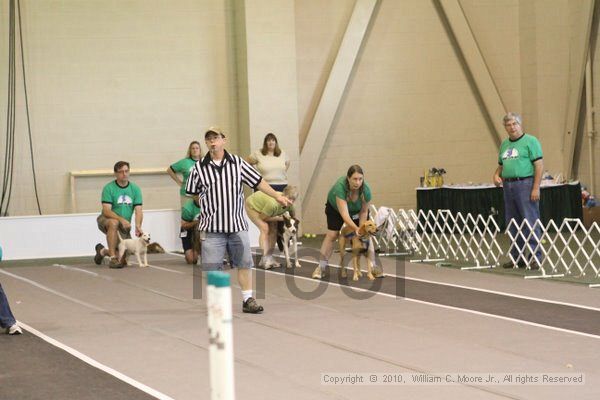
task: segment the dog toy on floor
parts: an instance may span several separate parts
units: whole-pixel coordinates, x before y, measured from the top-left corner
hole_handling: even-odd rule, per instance
[[[154,243],[150,243],[147,248],[147,252],[151,254],[158,254],[165,253],[165,251],[163,247],[157,242],[152,242]]]

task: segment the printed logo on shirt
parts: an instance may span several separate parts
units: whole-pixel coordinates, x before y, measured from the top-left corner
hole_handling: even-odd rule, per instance
[[[503,153],[502,158],[503,160],[510,159],[515,159],[519,157],[519,153],[517,149],[511,148],[509,148]]]
[[[132,204],[132,200],[129,196],[125,195],[120,195],[117,201],[117,204],[121,204],[130,205]]]

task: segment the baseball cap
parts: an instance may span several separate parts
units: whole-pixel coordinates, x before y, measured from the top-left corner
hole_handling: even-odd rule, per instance
[[[223,138],[225,138],[225,136],[221,130],[220,128],[215,127],[211,127],[206,131],[205,135],[205,139],[207,139],[212,136],[219,135]]]

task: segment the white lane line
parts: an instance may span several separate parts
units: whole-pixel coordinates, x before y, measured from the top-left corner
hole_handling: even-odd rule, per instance
[[[600,339],[600,335],[591,334],[547,325],[541,324],[519,319],[502,316],[458,307],[445,305],[404,297],[397,296],[392,294],[371,291],[367,289],[343,285],[333,282],[320,281],[318,280],[306,277],[294,275],[294,279],[300,279],[340,287],[350,288],[356,291],[365,292],[370,292],[382,296],[399,300],[404,300],[416,303],[437,307],[470,313],[475,315],[484,316],[536,327],[583,336],[595,339]],[[285,276],[285,273],[281,273],[269,270],[264,270],[268,273]]]
[[[167,272],[179,274],[184,275],[187,273],[179,271],[163,267],[152,265],[149,264],[148,267],[151,268],[164,271]],[[133,263],[133,264],[138,265],[137,263]]]
[[[154,389],[118,371],[101,363],[98,361],[48,336],[25,323],[19,321],[19,325],[29,332],[42,339],[52,345],[72,355],[95,368],[113,376],[122,381],[160,400],[174,400],[173,398]]]
[[[493,294],[533,301],[543,302],[551,304],[560,305],[583,309],[600,312],[600,308],[578,304],[558,301],[547,299],[521,295],[512,293],[492,290],[468,286],[436,281],[397,275],[389,273],[385,273],[386,276],[418,282],[434,284],[445,286],[452,287]],[[313,264],[318,264],[318,262],[308,259],[299,258],[301,261]],[[334,264],[328,264],[331,266],[341,268],[341,266]],[[350,270],[352,268],[345,268]]]
[[[90,303],[85,302],[62,293],[29,279],[6,271],[0,268],[0,273],[4,274],[13,278],[23,281],[32,285],[33,286],[51,293],[80,305],[87,307],[99,312],[106,313],[106,310],[94,305]]]
[[[524,320],[497,315],[463,308],[439,304],[405,297],[400,297],[402,299],[413,302],[432,306],[461,311],[477,315],[489,317],[518,323],[526,325],[539,327],[551,330],[579,335],[596,339],[600,339],[600,335],[597,335],[536,323]],[[458,287],[482,292],[493,293],[495,291],[490,291],[486,289],[474,288],[466,286],[457,285],[440,282],[424,280],[416,278],[402,277],[392,274],[386,274],[386,275],[404,279],[431,283],[453,287]],[[511,297],[515,297],[534,300],[556,304],[567,305],[578,308],[591,309],[589,310],[600,311],[599,309],[575,304],[556,302],[548,300],[516,295],[509,293],[495,292],[497,294],[502,294]],[[398,296],[386,293],[374,292],[375,294],[391,298],[398,299]],[[295,275],[294,278],[303,279],[309,281],[315,282],[315,279]],[[278,275],[286,275],[283,273],[274,271],[264,270],[266,272]],[[369,292],[369,290],[360,288],[350,287],[351,289],[364,292]],[[331,282],[326,282],[330,285],[341,287],[349,287]],[[311,260],[299,259],[308,263],[319,264]],[[334,264],[328,264],[332,266],[340,267]]]
[[[59,267],[63,269],[78,272],[85,273],[94,276],[94,277],[121,284],[134,287],[143,290],[166,297],[172,299],[183,302],[187,302],[186,300],[176,296],[163,292],[144,286],[129,282],[125,280],[120,279],[105,275],[100,274],[82,269],[77,267],[73,267],[60,264],[53,264],[54,267]]]

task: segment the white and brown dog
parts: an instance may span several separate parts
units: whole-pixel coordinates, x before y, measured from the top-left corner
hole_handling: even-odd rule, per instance
[[[378,231],[374,221],[368,220],[359,227],[359,232],[360,236],[356,235],[353,229],[347,226],[342,227],[338,241],[341,260],[340,265],[340,278],[347,278],[346,268],[343,264],[346,250],[346,242],[350,239],[352,246],[353,276],[353,280],[356,281],[362,276],[359,259],[361,254],[367,259],[367,279],[374,280],[376,276],[380,276],[380,273],[374,272],[373,266],[374,262],[374,250],[372,241],[372,237]]]
[[[291,216],[289,212],[286,211],[283,215],[283,224],[279,223],[278,226],[277,243],[279,250],[284,252],[286,261],[286,267],[289,268],[295,267],[300,268],[301,266],[298,260],[297,245],[298,228],[300,221],[296,218]],[[289,251],[290,245],[291,244],[295,260],[294,264],[292,266],[290,259],[290,255]]]
[[[148,267],[147,254],[147,248],[150,243],[150,233],[144,233],[139,237],[132,239],[123,239],[119,233],[117,232],[120,241],[118,245],[118,259],[122,264],[126,264],[126,251],[130,254],[132,253],[136,255],[138,263],[140,267]],[[141,255],[143,255],[143,262],[142,264]]]

